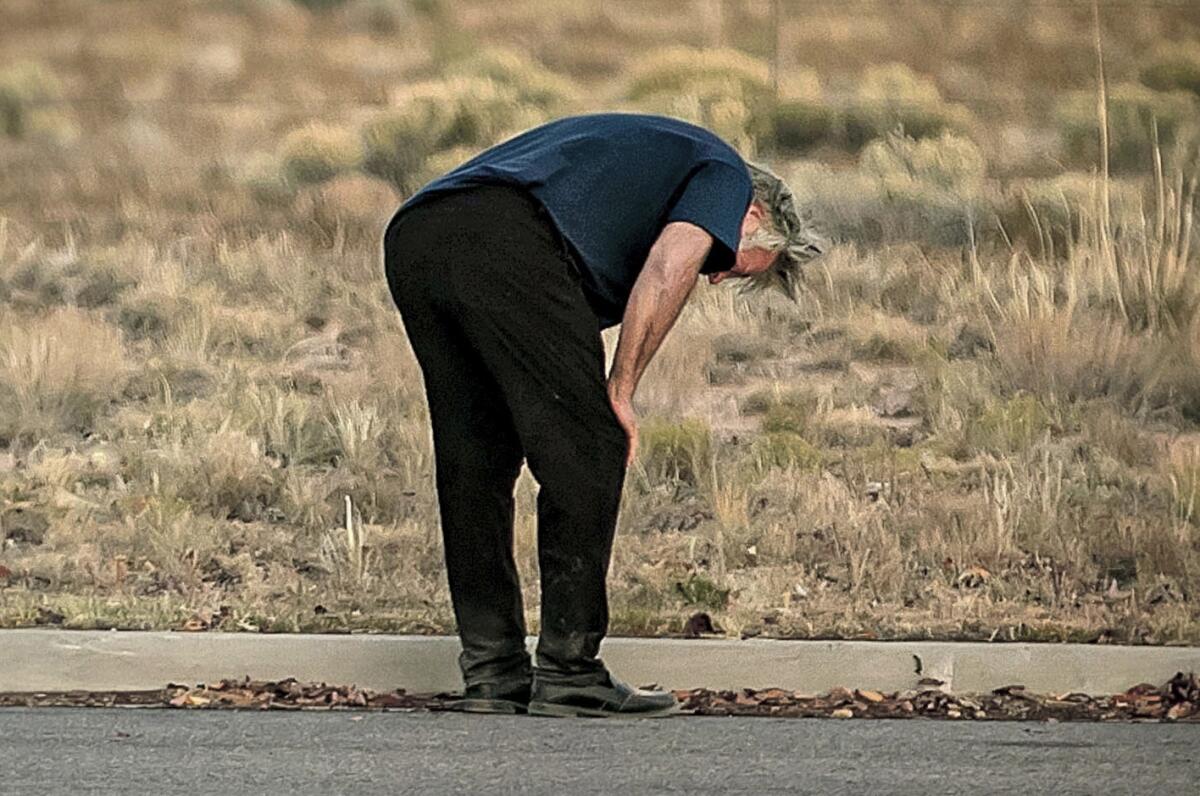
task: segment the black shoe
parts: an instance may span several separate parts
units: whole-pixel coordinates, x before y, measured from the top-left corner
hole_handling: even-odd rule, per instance
[[[462,698],[446,703],[444,709],[454,711],[473,713],[508,714],[524,714],[530,701],[531,688],[528,682],[513,684],[484,683],[467,686]]]
[[[669,716],[679,712],[679,705],[670,691],[635,689],[608,675],[605,681],[589,685],[575,685],[549,682],[538,678],[535,672],[532,696],[527,708],[530,715],[561,717],[610,717],[653,718]]]

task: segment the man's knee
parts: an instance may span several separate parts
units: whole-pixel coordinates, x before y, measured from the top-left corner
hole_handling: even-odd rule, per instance
[[[625,473],[626,445],[624,433],[614,436],[596,435],[591,439],[571,444],[565,441],[540,447],[529,454],[530,469],[541,489],[556,502],[592,508],[606,506],[619,496]]]
[[[470,491],[482,488],[512,489],[519,475],[522,458],[519,451],[485,451],[476,446],[464,444],[439,446],[435,451],[435,473],[439,490],[450,491]]]

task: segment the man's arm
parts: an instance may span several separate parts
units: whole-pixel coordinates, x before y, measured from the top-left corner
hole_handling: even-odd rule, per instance
[[[632,400],[641,376],[675,322],[692,289],[713,242],[712,237],[703,228],[687,222],[673,222],[666,225],[651,249],[646,262],[633,287],[623,317],[621,330],[613,364],[608,379],[609,400],[629,440],[627,464],[632,462],[637,448],[637,429]]]

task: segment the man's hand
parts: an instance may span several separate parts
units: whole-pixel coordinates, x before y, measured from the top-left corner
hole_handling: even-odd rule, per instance
[[[712,245],[712,238],[704,229],[687,222],[672,222],[666,226],[651,249],[646,262],[633,287],[623,318],[622,327],[608,381],[609,401],[628,439],[627,466],[633,462],[637,445],[637,423],[632,401],[642,374],[676,319],[696,281],[698,273]]]
[[[628,445],[626,461],[626,467],[631,466],[636,456],[638,444],[638,437],[637,418],[630,399],[619,394],[616,389],[610,388],[608,392],[611,406],[627,438]]]

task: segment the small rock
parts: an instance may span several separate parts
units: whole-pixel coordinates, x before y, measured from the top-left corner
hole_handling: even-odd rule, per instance
[[[684,637],[689,638],[698,638],[703,634],[714,634],[718,632],[712,621],[711,616],[705,612],[697,612],[690,617],[685,625],[683,632]]]

